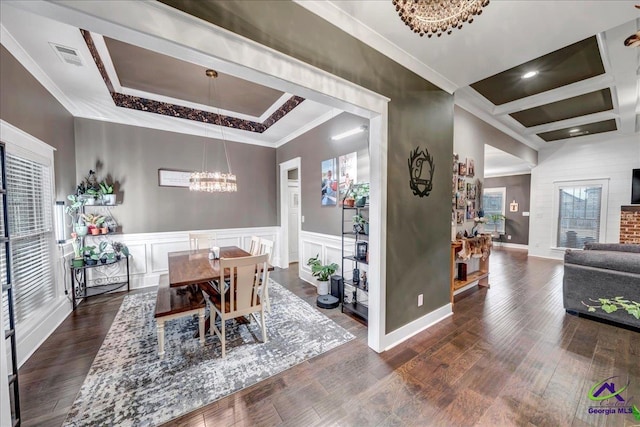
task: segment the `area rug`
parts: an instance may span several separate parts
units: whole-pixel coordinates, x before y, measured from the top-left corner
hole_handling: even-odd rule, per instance
[[[222,360],[220,342],[216,336],[207,335],[206,343],[202,348],[192,336],[197,329],[197,318],[187,317],[168,322],[165,326],[165,356],[161,360],[157,355],[157,337],[154,316],[156,292],[126,296],[77,396],[64,424],[70,426],[154,426],[170,420],[265,379],[351,340],[354,336],[298,297],[275,282],[270,281],[271,314],[266,315],[268,342],[262,344],[260,328],[254,319],[250,324],[239,324],[234,321],[227,321],[227,356]]]

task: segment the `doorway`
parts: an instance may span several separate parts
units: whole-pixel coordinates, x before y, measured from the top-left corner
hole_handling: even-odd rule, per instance
[[[289,210],[288,233],[289,255],[289,264],[299,262],[299,229],[301,228],[300,213],[300,197],[299,174],[297,168],[288,171],[288,198]]]

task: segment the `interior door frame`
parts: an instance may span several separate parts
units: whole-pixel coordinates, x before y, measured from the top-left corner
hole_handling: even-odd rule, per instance
[[[288,268],[289,264],[289,245],[288,236],[289,218],[288,189],[288,171],[298,169],[299,187],[301,189],[302,183],[301,157],[297,157],[279,164],[280,171],[279,177],[280,201],[280,262],[282,268]],[[299,200],[300,210],[298,220],[298,247],[300,251],[300,244],[302,205],[302,191],[300,191]],[[300,275],[300,262],[298,262],[298,275]]]
[[[288,178],[287,188],[288,196],[289,199],[291,189],[293,188],[297,189],[298,201],[297,208],[298,212],[298,241],[297,248],[298,260],[294,261],[290,259],[289,262],[300,262],[300,247],[299,242],[300,244],[301,218],[301,209],[300,178],[298,174],[298,179],[293,180]],[[289,210],[289,214],[291,214],[291,210]],[[289,238],[287,241],[289,242]]]

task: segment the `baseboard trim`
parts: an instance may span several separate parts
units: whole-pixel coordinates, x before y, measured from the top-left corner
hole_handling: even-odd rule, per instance
[[[499,247],[516,249],[527,250],[529,249],[528,245],[522,244],[509,243],[501,242],[494,242],[494,246]]]
[[[449,303],[429,313],[422,317],[417,319],[386,335],[385,340],[388,344],[384,347],[384,351],[389,350],[437,323],[453,315],[452,304]]]
[[[17,349],[18,365],[22,366],[30,357],[67,317],[72,312],[71,303],[66,297],[62,296],[55,301],[56,306],[51,311],[40,323],[37,328],[30,328],[30,332],[23,337],[18,339],[17,344]]]

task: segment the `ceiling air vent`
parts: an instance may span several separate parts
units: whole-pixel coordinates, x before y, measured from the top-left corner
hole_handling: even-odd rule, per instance
[[[83,66],[83,62],[77,50],[73,48],[67,47],[53,43],[50,43],[60,60],[65,63],[77,66]]]

